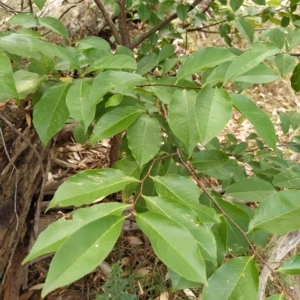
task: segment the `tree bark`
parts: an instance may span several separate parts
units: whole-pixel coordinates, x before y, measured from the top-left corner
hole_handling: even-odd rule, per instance
[[[26,287],[26,274],[27,268],[20,264],[27,254],[35,232],[35,225],[39,215],[39,201],[41,201],[42,195],[41,189],[45,180],[45,168],[44,163],[48,155],[50,143],[45,147],[43,147],[33,127],[30,126],[30,111],[26,110],[26,102],[24,100],[19,108],[12,100],[0,105],[0,214],[0,295],[0,299],[18,299],[21,286]]]

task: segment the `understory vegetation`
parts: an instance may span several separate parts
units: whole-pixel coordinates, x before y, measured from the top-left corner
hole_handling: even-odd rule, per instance
[[[15,98],[18,104],[32,96],[33,115],[32,122],[44,146],[69,122],[76,123],[73,136],[77,142],[92,144],[111,137],[111,167],[84,170],[71,177],[58,188],[48,208],[74,206],[74,210],[52,224],[41,233],[23,264],[47,253],[54,253],[42,293],[43,297],[58,288],[69,284],[89,273],[102,263],[113,249],[121,233],[125,219],[132,220],[149,240],[156,257],[166,266],[171,290],[196,289],[202,300],[253,299],[269,295],[268,299],[295,299],[282,280],[280,274],[300,274],[300,255],[293,255],[274,270],[262,254],[274,235],[283,235],[300,230],[300,164],[289,156],[300,151],[300,138],[297,134],[300,124],[300,114],[294,111],[280,113],[281,131],[277,132],[268,114],[251,99],[251,88],[283,79],[289,80],[294,93],[300,92],[300,65],[299,61],[300,23],[298,1],[233,0],[205,1],[157,1],[108,0],[104,3],[95,0],[95,9],[100,9],[112,35],[109,41],[91,35],[76,42],[71,40],[65,27],[59,20],[49,17],[38,17],[33,13],[18,13],[7,22],[16,28],[0,34],[0,102]],[[113,264],[112,277],[103,286],[104,293],[96,299],[138,299],[137,292],[131,293],[126,290],[130,280],[121,276],[120,263]],[[192,32],[220,35],[224,45],[213,45],[190,50],[188,36]],[[253,132],[241,139],[227,125],[236,111],[253,125]],[[260,289],[260,271],[266,265],[280,289],[277,294],[267,295]],[[39,31],[43,26],[64,37],[66,45],[57,45],[47,41]],[[121,191],[122,200],[101,203],[102,198]],[[132,33],[127,26],[131,22],[138,22],[142,30]],[[46,0],[32,0],[40,10],[45,4]],[[108,11],[112,11],[117,17],[113,23]]]

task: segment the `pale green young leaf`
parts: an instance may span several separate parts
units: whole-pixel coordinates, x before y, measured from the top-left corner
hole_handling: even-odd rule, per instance
[[[80,228],[85,225],[100,218],[110,215],[116,215],[120,216],[122,212],[129,206],[124,204],[115,202],[105,203],[84,208],[79,209],[72,212],[67,215],[71,218],[67,220],[64,217],[55,222],[51,224],[39,235],[28,256],[23,260],[22,265],[29,261],[33,259],[42,255],[56,251],[66,239],[69,236],[75,232]]]
[[[299,216],[300,210],[300,203],[299,199],[300,195],[300,191],[287,190],[285,191],[281,191],[268,197],[263,201],[259,205],[255,213],[250,222],[249,226],[249,230],[262,230],[274,234],[285,234],[289,232],[294,231],[300,230],[300,220]]]
[[[272,185],[268,182],[264,180],[257,178],[248,178],[250,179],[245,179],[235,183],[229,186],[225,194],[225,196],[230,196],[235,198],[238,199],[249,202],[260,202],[262,201],[269,196],[275,193],[276,193],[276,191]]]
[[[217,262],[216,242],[213,234],[207,226],[203,224],[203,222],[199,217],[196,211],[181,202],[169,198],[163,197],[148,197],[144,196],[145,201],[146,199],[146,204],[149,211],[165,215],[174,221],[177,222],[187,228],[194,238],[200,248],[203,259],[211,261],[215,266]]]
[[[47,0],[33,0],[33,1],[40,10],[42,10],[43,7]]]
[[[191,162],[195,167],[200,174],[203,171],[209,170],[215,168],[221,167],[227,162],[229,158],[228,157],[224,152],[217,150],[203,150],[199,152],[193,157],[193,158]]]
[[[249,257],[245,256],[231,259],[215,271],[208,281],[208,285],[204,287],[202,296],[204,300],[215,300],[220,299],[225,300],[242,299],[253,300],[257,300],[258,292],[259,280],[259,276],[258,269],[256,265],[253,257]]]
[[[115,244],[120,234],[124,220],[124,217],[118,216],[107,216],[91,222],[81,227],[67,238],[59,248],[52,260],[42,292],[42,297],[44,297],[52,291],[58,288],[71,283],[89,273],[103,262]]]
[[[39,27],[39,21],[36,15],[37,14],[26,12],[20,12],[9,19],[7,22],[13,25],[19,25],[25,28]]]
[[[145,111],[134,106],[122,106],[111,110],[102,116],[95,126],[93,132],[93,134],[90,139],[90,142],[94,143],[94,142],[108,138],[116,134],[121,132],[129,127],[141,114],[145,112]]]
[[[0,102],[2,102],[8,100],[12,98],[20,99],[20,98],[17,91],[14,80],[13,75],[11,63],[9,59],[5,54],[0,51],[0,67],[1,65],[0,72]]]
[[[224,62],[233,60],[236,56],[231,52],[227,49],[223,48],[206,47],[199,50],[190,55],[184,60],[182,64],[179,68],[177,73],[177,77],[178,81],[186,77],[209,68],[214,67]]]
[[[227,70],[225,78],[226,83],[228,80],[235,81],[237,77],[243,74],[252,69],[259,64],[265,59],[268,57],[278,53],[280,50],[276,47],[274,45],[274,48],[263,50],[252,50],[244,53],[237,57],[231,64]]]
[[[65,124],[69,116],[69,112],[66,103],[66,96],[68,91],[70,87],[70,83],[67,82],[63,83],[57,84],[47,89],[39,101],[35,106],[33,113],[33,123],[38,134],[43,144],[46,145],[49,139],[55,135]]]
[[[161,138],[161,128],[159,123],[157,119],[149,116],[143,113],[128,129],[127,133],[128,145],[131,151],[133,156],[141,168],[144,165],[155,156],[158,152],[161,146],[162,139]]]
[[[288,32],[286,40],[286,47],[287,51],[289,51],[293,48],[300,44],[300,29],[289,30]]]
[[[197,131],[196,121],[195,106],[197,94],[193,91],[189,91],[185,90],[179,90],[174,93],[170,103],[169,110],[169,124],[171,129],[174,133],[176,137],[180,139],[184,144],[190,156],[193,151],[196,145],[199,140],[199,135]]]
[[[271,28],[268,34],[270,41],[276,45],[279,49],[282,49],[284,47],[285,41],[285,35],[280,29],[276,28]]]
[[[292,257],[288,258],[286,262],[281,265],[280,268],[277,269],[277,271],[282,273],[294,275],[299,275],[300,273],[300,254],[296,254],[298,255],[293,255]]]
[[[295,59],[291,56],[287,54],[281,53],[275,56],[275,64],[279,71],[282,77],[283,77],[289,73],[291,73],[296,65]]]
[[[39,19],[40,25],[45,27],[48,28],[64,37],[65,39],[69,41],[70,40],[68,32],[66,28],[61,21],[56,18],[47,16],[49,17],[40,17]]]
[[[232,111],[231,100],[230,96],[224,88],[217,89],[207,86],[199,92],[196,101],[196,105],[195,109],[196,115],[196,123],[200,137],[201,144],[206,144],[212,139],[221,131],[222,131],[230,119]]]
[[[235,94],[231,93],[230,96],[231,97],[233,106],[243,114],[253,125],[256,131],[260,136],[271,148],[275,149],[277,140],[274,127],[269,117],[254,103],[248,98],[240,94]]]
[[[253,28],[249,21],[245,18],[241,17],[236,19],[236,24],[237,28],[242,36],[250,43],[252,43],[253,42],[254,32]]]
[[[49,205],[48,209],[57,206],[67,206],[69,205],[80,206],[84,204],[90,204],[98,200],[98,201],[102,200],[101,198],[123,189],[128,184],[132,182],[138,182],[135,178],[127,176],[120,170],[102,168],[104,169],[97,169],[82,171],[71,177],[59,187]]]
[[[206,283],[205,265],[197,244],[192,235],[185,227],[163,215],[151,212],[136,214],[137,223],[140,229],[147,235],[158,258],[170,268],[183,277],[189,280],[196,282]]]
[[[96,60],[89,66],[85,72],[85,73],[89,73],[95,71],[95,70],[112,69],[116,69],[118,70],[122,69],[135,70],[137,67],[135,59],[127,55],[124,55],[120,54],[118,55],[112,55],[106,56]]]
[[[131,91],[137,84],[141,84],[145,79],[139,75],[131,73],[120,71],[104,71],[97,75],[94,79],[89,98],[91,102],[91,104],[95,105],[101,101],[102,101],[103,97],[108,91],[113,90],[120,94],[124,95]]]
[[[79,122],[82,126],[85,132],[86,131],[94,118],[96,108],[90,104],[89,99],[90,85],[83,80],[77,80],[70,88],[66,96],[66,103],[70,113],[70,116]]]

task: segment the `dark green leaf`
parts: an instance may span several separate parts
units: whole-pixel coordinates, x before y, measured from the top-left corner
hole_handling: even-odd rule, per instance
[[[293,73],[290,79],[291,83],[291,86],[295,92],[299,92],[300,90],[300,63],[298,63],[294,69]]]
[[[230,5],[233,11],[237,11],[242,5],[243,4],[243,0],[230,0]]]
[[[145,2],[141,2],[138,7],[138,14],[142,22],[144,22],[148,20],[149,20],[149,19],[151,15],[151,10],[150,6],[146,3]]]
[[[184,4],[179,4],[176,8],[176,12],[178,17],[181,21],[185,21],[187,16],[188,6]]]

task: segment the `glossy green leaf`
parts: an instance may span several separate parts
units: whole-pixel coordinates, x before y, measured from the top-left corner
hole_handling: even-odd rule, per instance
[[[291,85],[293,89],[295,92],[299,92],[300,90],[300,63],[298,63],[294,69],[293,73],[290,79],[291,83]]]
[[[93,131],[93,135],[90,139],[91,143],[111,137],[116,134],[121,132],[129,127],[144,111],[134,106],[121,106],[123,107],[118,107],[108,112],[102,116],[95,126]]]
[[[192,153],[196,145],[199,140],[199,135],[197,131],[196,121],[195,106],[197,94],[193,91],[189,91],[185,90],[179,90],[174,93],[170,103],[169,110],[169,124],[171,129],[174,133],[184,144],[190,155]]]
[[[120,55],[113,55],[105,56],[101,58],[94,61],[88,68],[85,72],[86,73],[92,72],[96,70],[109,69],[122,69],[135,70],[137,67],[135,59],[126,55],[118,54]]]
[[[288,170],[283,170],[274,176],[274,178],[272,182],[274,186],[282,188],[299,189],[300,189],[300,174],[299,172],[287,169]]]
[[[235,78],[235,81],[240,82],[255,84],[259,84],[268,83],[276,80],[281,77],[274,71],[270,68],[265,65],[266,64],[261,63],[252,69],[240,75]]]
[[[113,247],[119,236],[123,225],[124,217],[118,216],[107,216],[91,222],[83,226],[67,238],[59,248],[52,260],[42,292],[42,297],[46,296],[50,292],[58,288],[73,282],[89,273],[103,262]]]
[[[177,74],[177,78],[179,82],[179,80],[208,68],[214,67],[224,62],[232,60],[236,57],[234,54],[227,49],[223,48],[206,47],[199,50],[190,55],[184,60],[182,64],[179,68]]]
[[[281,191],[268,197],[264,201],[260,203],[249,225],[249,230],[258,230],[258,229],[274,234],[285,234],[292,231],[300,230],[300,221],[299,217],[300,209],[300,204],[299,199],[300,195],[300,191],[288,190],[290,191]]]
[[[43,7],[47,0],[33,0],[33,1],[40,10],[42,10]]]
[[[185,227],[163,215],[151,212],[141,213],[136,215],[137,223],[140,229],[147,235],[156,254],[160,260],[177,273],[187,279],[196,282],[206,283],[205,265],[197,244],[192,235]]]
[[[253,28],[250,23],[246,18],[237,18],[236,21],[236,26],[242,36],[250,43],[252,43],[253,42],[254,32]]]
[[[100,73],[94,79],[90,94],[90,98],[91,104],[95,105],[101,101],[102,101],[103,97],[108,91],[113,90],[120,94],[124,95],[131,91],[136,85],[142,83],[144,80],[144,78],[137,74],[130,73],[121,71],[106,71]]]
[[[248,178],[250,179],[245,179],[235,183],[228,187],[227,192],[226,190],[225,196],[230,196],[235,198],[238,199],[249,202],[260,202],[262,201],[269,196],[275,193],[276,193],[276,191],[270,183],[266,181],[262,180],[258,178]]]
[[[90,204],[97,200],[100,201],[104,197],[121,190],[128,184],[132,182],[138,182],[135,178],[127,176],[119,170],[113,169],[106,169],[97,169],[82,171],[71,177],[59,187],[49,205],[48,209],[57,206],[67,206],[69,205],[80,206],[84,204]]]
[[[284,47],[285,41],[285,35],[280,29],[276,28],[271,28],[268,34],[270,41],[276,45],[279,49],[282,49]]]
[[[199,92],[196,101],[196,106],[195,110],[196,114],[196,124],[200,136],[200,140],[202,144],[206,144],[218,134],[222,131],[230,119],[232,110],[231,103],[231,99],[229,95],[225,89],[216,89],[206,86]]]
[[[272,55],[276,54],[280,51],[275,45],[273,49],[259,50],[252,50],[244,53],[237,57],[231,64],[227,70],[225,78],[225,81],[235,81],[237,77],[243,74],[252,69],[259,64],[266,58]]]
[[[40,17],[39,19],[40,25],[45,27],[48,28],[64,37],[65,39],[69,41],[70,40],[68,32],[66,28],[61,21],[56,18],[47,16],[48,17]]]
[[[283,77],[294,70],[294,68],[296,65],[295,59],[291,56],[287,54],[281,53],[277,55],[276,54],[275,61],[276,67],[277,67],[282,77]]]
[[[137,71],[136,69],[137,74],[143,75],[144,74],[150,71],[155,68],[159,61],[158,57],[155,53],[151,53],[151,54],[144,57],[138,62],[137,67]]]
[[[248,98],[240,94],[235,94],[231,93],[230,95],[231,97],[233,106],[243,114],[253,125],[256,131],[260,136],[271,148],[275,149],[277,140],[275,132],[274,127],[268,116]]]
[[[0,72],[0,102],[2,102],[11,99],[9,98],[14,98],[19,99],[19,97],[15,84],[13,76],[12,68],[11,63],[9,59],[4,53],[0,52],[0,67],[1,65]]]
[[[277,271],[282,273],[294,275],[299,275],[300,273],[300,254],[297,254],[287,259],[287,261],[278,268]]]
[[[13,25],[19,25],[25,28],[39,27],[39,21],[36,15],[36,14],[25,12],[27,13],[21,12],[20,12],[8,20],[8,24],[9,23]]]
[[[230,0],[230,5],[233,11],[237,11],[242,5],[243,4],[243,0]]]
[[[228,157],[224,152],[217,150],[202,150],[195,155],[191,162],[196,169],[197,167],[197,171],[200,172],[215,168],[221,167],[227,162],[229,158]]]
[[[203,259],[211,261],[212,263],[216,265],[217,258],[216,247],[216,242],[214,236],[210,230],[206,225],[200,223],[199,217],[197,213],[192,209],[188,206],[179,201],[164,197],[144,197],[148,209],[152,212],[161,214],[166,216],[184,226],[193,236],[195,240],[200,248]]]
[[[128,129],[127,133],[128,145],[131,151],[133,156],[136,160],[139,166],[141,167],[154,157],[158,152],[161,146],[161,128],[159,123],[157,119],[149,116],[143,113]]]
[[[66,96],[68,91],[70,87],[70,83],[67,82],[55,85],[46,90],[46,91],[36,105],[33,114],[33,123],[38,134],[43,144],[46,145],[49,139],[55,135],[65,124],[69,116],[69,112],[66,103]]]
[[[76,210],[67,215],[71,218],[67,220],[64,217],[55,222],[49,225],[38,237],[28,256],[23,260],[22,265],[29,261],[44,254],[49,253],[56,251],[65,240],[69,236],[75,232],[80,228],[85,225],[91,222],[106,216],[111,215],[121,215],[124,210],[128,207],[127,205],[115,202],[105,203],[89,207]]]
[[[258,270],[253,257],[249,257],[240,257],[231,259],[214,272],[214,274],[210,277],[208,281],[208,285],[204,287],[202,296],[204,300],[215,300],[219,299],[225,300],[242,299],[253,300],[257,300],[258,293],[259,277]]]
[[[70,116],[79,122],[82,126],[85,132],[86,131],[94,118],[95,114],[95,110],[96,110],[94,106],[92,107],[89,101],[89,94],[91,86],[82,80],[77,80],[70,88],[66,96],[66,103],[70,113]]]
[[[156,176],[152,177],[155,183],[155,187],[157,194],[163,197],[169,198],[179,202],[191,208],[196,211],[202,223],[215,222],[219,222],[219,219],[215,211],[211,208],[209,208],[199,203],[200,190],[192,181],[182,176],[171,174],[163,176]]]
[[[293,48],[300,44],[300,29],[293,29],[295,30],[288,31],[288,33],[286,39],[286,47],[287,51],[289,51]]]

